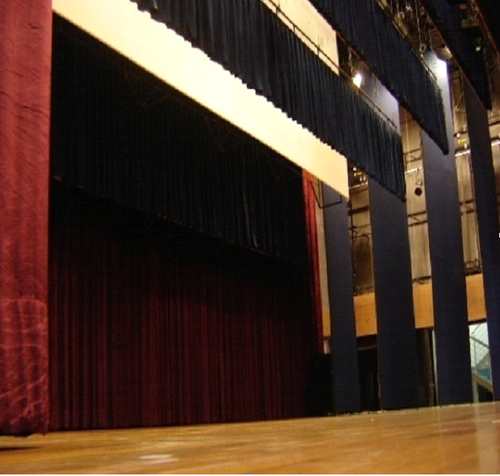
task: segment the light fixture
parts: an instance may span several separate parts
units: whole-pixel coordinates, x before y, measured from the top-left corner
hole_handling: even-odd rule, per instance
[[[422,196],[423,190],[423,181],[421,168],[420,166],[417,170],[416,184],[415,185],[414,194],[418,197]]]
[[[359,88],[362,84],[363,78],[362,74],[358,71],[354,76],[352,80],[355,86]]]

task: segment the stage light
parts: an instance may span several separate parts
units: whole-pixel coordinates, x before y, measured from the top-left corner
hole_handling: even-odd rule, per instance
[[[355,85],[355,86],[359,88],[362,84],[363,78],[362,74],[359,72],[357,72],[354,76],[352,80]]]
[[[422,173],[422,169],[421,167],[417,169],[416,185],[415,183],[415,185],[414,194],[418,197],[420,197],[423,193],[423,182]]]

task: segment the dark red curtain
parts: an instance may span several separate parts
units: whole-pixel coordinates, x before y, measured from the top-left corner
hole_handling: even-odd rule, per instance
[[[317,200],[314,188],[314,177],[306,171],[303,171],[304,206],[305,212],[306,234],[308,253],[308,262],[309,266],[308,273],[308,278],[311,300],[311,309],[316,326],[316,333],[317,349],[319,353],[323,353],[323,341],[324,333],[323,328],[322,305],[321,295],[320,272],[318,241],[318,235],[316,213],[316,202]]]
[[[47,431],[48,423],[47,352],[47,262],[48,224],[49,111],[52,14],[50,0],[38,0],[25,2],[0,2],[0,279],[0,434],[24,434]]]
[[[112,428],[253,420],[304,416],[307,412],[309,367],[314,350],[313,331],[301,268],[283,264],[250,251],[192,232],[146,214],[93,198],[83,192],[55,185],[51,200],[50,266],[50,366],[51,428],[56,429]]]

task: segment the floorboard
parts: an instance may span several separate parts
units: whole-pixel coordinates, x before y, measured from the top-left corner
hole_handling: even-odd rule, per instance
[[[0,473],[462,473],[500,473],[500,402],[347,416],[251,423],[142,429],[50,433],[46,436],[36,435],[26,438],[0,437]]]

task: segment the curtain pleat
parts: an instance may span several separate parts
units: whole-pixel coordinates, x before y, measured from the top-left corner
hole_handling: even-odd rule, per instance
[[[161,217],[189,228],[245,247],[249,247],[276,258],[301,265],[305,262],[305,238],[304,223],[296,218],[304,213],[301,172],[298,168],[250,138],[243,138],[240,133],[214,116],[188,103],[179,102],[168,88],[156,85],[131,65],[126,69],[116,66],[114,54],[99,56],[62,33],[55,35],[53,79],[52,175],[69,185],[80,187],[95,195]]]
[[[316,322],[316,331],[317,349],[318,353],[323,353],[323,339],[324,335],[323,328],[323,313],[321,293],[319,252],[318,243],[318,226],[316,216],[316,197],[313,188],[314,177],[304,170],[303,178],[305,209],[305,216],[307,236],[307,245],[309,257],[308,261],[309,265],[307,280],[310,288],[311,304],[311,308],[314,322]]]
[[[237,421],[305,416],[307,412],[308,367],[314,348],[312,321],[307,317],[308,300],[301,270],[258,257],[252,252],[239,249],[193,234],[142,213],[119,207],[55,183],[51,193],[50,274],[50,373],[51,429],[118,428]]]
[[[410,46],[395,28],[391,21],[373,0],[353,0],[348,2],[341,0],[310,0],[313,4],[342,36],[345,40],[371,68],[382,82],[428,133],[446,153],[449,148],[445,129],[442,97],[434,79],[412,50]]]
[[[405,197],[405,187],[401,139],[394,129],[382,118],[342,79],[336,75],[259,0],[157,0],[157,9],[152,9],[150,3],[134,0],[140,9],[151,11],[154,19],[164,23],[204,52],[213,60],[219,63],[250,87],[263,95],[275,105],[329,145],[351,160],[384,186],[401,198]],[[174,6],[183,5],[184,13],[193,16],[196,11],[196,34],[191,33],[192,19],[177,18],[171,13]],[[337,122],[359,129],[356,137],[351,131],[345,134],[331,122],[332,116],[338,117]],[[396,181],[386,175],[385,160],[392,168]],[[439,132],[430,126],[430,132],[439,138]],[[365,115],[367,120],[360,121],[359,117]],[[433,109],[438,114],[441,109]]]

